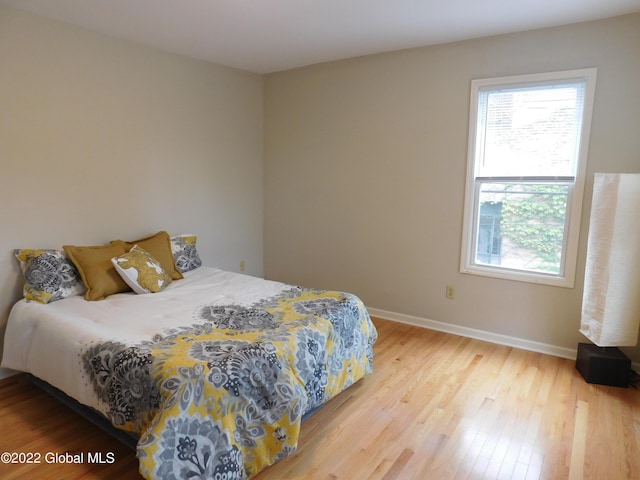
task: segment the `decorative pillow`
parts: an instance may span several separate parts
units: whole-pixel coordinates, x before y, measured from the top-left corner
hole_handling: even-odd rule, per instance
[[[25,299],[45,304],[71,296],[84,294],[86,290],[79,273],[63,250],[59,250],[35,249],[15,249],[14,253],[19,262],[25,281],[23,292]]]
[[[152,255],[160,264],[166,273],[173,279],[183,279],[181,271],[177,270],[171,248],[171,243],[169,234],[165,231],[161,231],[154,235],[134,241],[124,243],[130,248],[137,244],[140,247]]]
[[[120,276],[111,262],[111,258],[124,254],[128,250],[124,242],[119,241],[103,246],[79,246],[65,245],[63,248],[79,272],[87,289],[84,299],[91,300],[101,300],[110,295],[131,290],[127,284]]]
[[[171,247],[174,259],[177,269],[184,273],[195,269],[201,266],[202,262],[197,251],[196,246],[197,237],[194,235],[185,234],[171,237]]]
[[[160,292],[172,281],[171,277],[166,273],[159,262],[152,256],[138,245],[134,245],[129,252],[117,257],[112,258],[112,262],[116,270],[126,283],[131,287],[133,291],[139,294]]]

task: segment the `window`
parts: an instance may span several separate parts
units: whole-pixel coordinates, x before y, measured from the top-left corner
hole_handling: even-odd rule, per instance
[[[592,106],[595,87],[596,68],[577,70],[472,81],[467,179],[461,263],[461,272],[534,282],[573,287]]]

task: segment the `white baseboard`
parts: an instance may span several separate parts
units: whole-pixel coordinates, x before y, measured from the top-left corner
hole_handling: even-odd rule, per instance
[[[533,341],[517,337],[513,337],[494,333],[468,327],[436,321],[419,317],[367,307],[367,309],[371,316],[383,319],[411,325],[479,340],[550,355],[571,360],[575,360],[577,356],[577,349],[567,348]],[[640,363],[632,362],[632,369],[636,371],[640,371]]]
[[[492,343],[503,345],[555,356],[563,358],[575,360],[577,355],[577,349],[566,348],[515,337],[508,336],[485,331],[457,325],[437,321],[368,307],[368,310],[371,316],[383,319],[430,329],[433,330],[485,341]]]

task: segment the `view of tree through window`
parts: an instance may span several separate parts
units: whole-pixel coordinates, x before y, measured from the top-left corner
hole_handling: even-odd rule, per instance
[[[556,274],[560,273],[566,214],[568,189],[568,185],[521,183],[483,183],[480,193],[481,216],[479,227],[477,255],[477,263],[494,264],[508,268],[521,269]],[[489,233],[487,228],[491,229],[491,256],[486,256],[487,250],[482,244]],[[482,212],[490,209],[494,212],[489,221]]]

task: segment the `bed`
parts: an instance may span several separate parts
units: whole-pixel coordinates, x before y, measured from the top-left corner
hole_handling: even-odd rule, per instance
[[[150,479],[189,478],[248,478],[295,451],[302,418],[371,372],[376,331],[361,300],[352,294],[303,288],[200,265],[182,269],[174,247],[173,261],[181,278],[174,279],[150,296],[127,290],[109,294],[99,301],[87,301],[87,285],[83,294],[66,294],[45,303],[26,298],[17,302],[11,311],[6,328],[2,367],[27,372],[103,415],[117,428],[135,434],[141,475]]]

